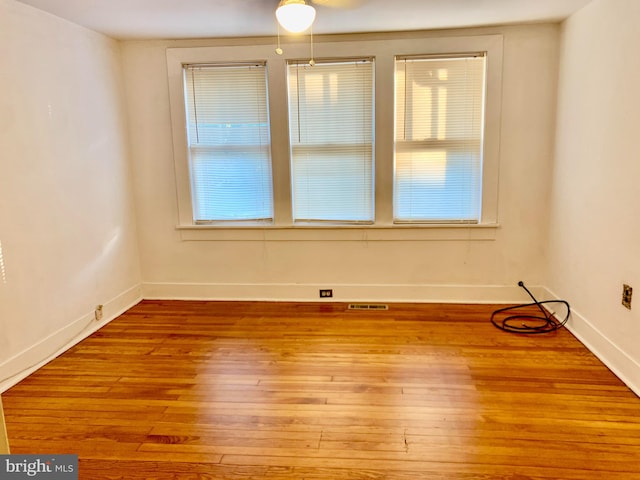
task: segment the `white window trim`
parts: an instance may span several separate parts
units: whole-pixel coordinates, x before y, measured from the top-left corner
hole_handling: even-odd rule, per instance
[[[490,239],[495,237],[495,230],[498,225],[498,189],[500,154],[500,135],[502,79],[503,37],[498,35],[435,37],[429,36],[403,39],[326,42],[316,39],[315,54],[316,58],[375,57],[375,75],[375,225],[294,225],[290,209],[291,196],[288,128],[286,61],[308,57],[309,45],[303,43],[284,45],[284,55],[275,54],[276,45],[256,45],[170,48],[166,51],[178,208],[177,228],[183,240],[303,240],[307,238],[334,240],[359,240]],[[395,56],[402,55],[456,54],[479,51],[487,52],[485,127],[483,151],[482,216],[479,224],[467,225],[443,224],[393,224],[394,95],[394,74]],[[196,63],[266,61],[271,124],[274,206],[275,222],[269,225],[193,225],[183,84],[183,65]],[[410,233],[411,229],[422,232]]]

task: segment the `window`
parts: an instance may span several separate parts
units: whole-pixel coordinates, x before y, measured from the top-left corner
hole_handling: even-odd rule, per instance
[[[273,205],[270,145],[270,135],[265,64],[246,64],[212,65],[185,65],[184,70],[188,149],[191,177],[193,216],[195,223],[207,223],[219,221],[270,221],[273,217]]]
[[[290,62],[288,67],[289,114],[291,157],[293,218],[295,222],[327,221],[356,223],[361,222],[372,223],[374,219],[373,202],[373,64],[371,60],[316,62],[313,67],[306,63]]]
[[[177,227],[184,240],[246,240],[253,241],[324,240],[353,241],[481,239],[493,239],[498,221],[503,39],[501,34],[438,37],[416,34],[404,39],[382,34],[380,38],[368,40],[358,37],[318,42],[316,66],[308,64],[309,47],[306,42],[290,42],[279,56],[274,45],[266,43],[167,48],[166,52],[172,127],[177,205]]]
[[[482,164],[485,70],[485,56],[472,55],[441,57],[397,57],[395,64],[396,109],[395,116],[394,222],[480,222],[482,207]]]

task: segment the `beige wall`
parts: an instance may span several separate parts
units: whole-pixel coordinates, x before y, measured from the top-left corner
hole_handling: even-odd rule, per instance
[[[640,392],[640,305],[637,297],[630,312],[621,305],[622,284],[627,283],[640,292],[640,216],[640,155],[637,148],[640,131],[640,56],[637,49],[640,44],[640,3],[636,0],[596,0],[568,20],[563,27],[556,156],[549,245],[550,255],[549,287],[557,296],[569,299],[574,311],[571,328],[624,379]]]
[[[334,240],[327,233],[309,234],[305,241],[285,237],[279,240],[249,241],[185,241],[176,227],[178,220],[165,50],[169,47],[217,45],[222,41],[124,42],[123,62],[127,92],[144,291],[146,296],[220,298],[317,299],[319,288],[333,288],[335,299],[405,300],[498,301],[523,299],[516,283],[521,279],[531,285],[543,285],[545,270],[549,184],[552,161],[557,72],[558,25],[538,25],[475,30],[436,32],[416,36],[416,41],[430,42],[429,37],[492,34],[502,34],[504,38],[503,79],[498,218],[500,226],[489,241],[474,239],[475,233],[415,240],[411,231],[392,240],[376,240],[365,232],[359,239],[351,241]],[[390,36],[360,36],[356,38],[397,38]],[[393,99],[389,98],[377,103],[392,105]],[[352,37],[344,36],[337,39],[348,42]]]
[[[95,305],[103,303],[105,320],[138,298],[140,277],[122,90],[119,46],[115,41],[11,0],[0,0],[0,120],[0,392],[18,377],[12,377],[51,355],[78,335],[100,324],[93,319]]]

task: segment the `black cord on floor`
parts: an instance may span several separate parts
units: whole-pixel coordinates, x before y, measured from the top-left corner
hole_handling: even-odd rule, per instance
[[[500,329],[511,333],[526,334],[542,334],[552,332],[564,326],[568,321],[570,314],[570,307],[567,301],[561,300],[554,300],[538,301],[534,296],[527,288],[521,280],[517,285],[524,289],[532,299],[532,303],[524,304],[502,308],[493,312],[491,316],[491,321],[493,325]],[[556,313],[549,313],[544,307],[544,305],[563,304],[566,308],[566,314],[562,321],[557,320],[554,315]],[[543,315],[537,315],[518,313],[518,311],[536,305]],[[498,316],[507,315],[500,320]]]

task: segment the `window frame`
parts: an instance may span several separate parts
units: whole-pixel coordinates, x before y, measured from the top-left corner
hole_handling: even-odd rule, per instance
[[[487,56],[485,52],[473,52],[465,54],[397,56],[395,60],[396,88],[394,123],[395,133],[394,158],[394,222],[408,224],[433,223],[453,224],[457,223],[470,224],[478,223],[482,208],[480,204],[472,201],[470,193],[474,193],[473,198],[482,199],[482,181],[484,125]],[[457,117],[463,122],[457,125],[457,133],[466,133],[467,128],[476,127],[478,137],[457,137],[435,138],[431,130],[428,138],[414,139],[400,138],[398,133],[400,125],[411,128],[412,122],[406,118],[417,118],[418,124],[424,120],[419,114],[422,103],[413,101],[411,93],[411,84],[398,85],[399,68],[404,68],[403,78],[406,74],[408,61],[416,65],[416,70],[420,70],[420,64],[427,65],[431,62],[449,62],[466,61],[470,59],[481,59],[481,74],[478,79],[480,84],[469,84],[465,76],[464,86],[478,87],[479,96],[472,97],[480,103],[479,116],[475,119]],[[444,152],[447,165],[449,154],[461,149],[467,154],[478,153],[479,161],[476,171],[471,164],[466,172],[478,172],[477,179],[478,183],[473,182],[473,188],[464,191],[457,195],[452,194],[450,189],[444,189],[457,201],[466,200],[474,203],[478,217],[469,215],[464,218],[454,216],[441,220],[427,215],[404,217],[399,214],[401,208],[407,209],[406,204],[400,205],[401,192],[400,187],[400,178],[409,184],[410,180],[402,175],[402,166],[412,161],[402,157],[407,154],[411,155],[427,152]],[[448,80],[433,79],[428,87],[438,89],[442,84],[447,85]],[[413,184],[405,192],[410,191],[420,197]],[[413,179],[426,180],[424,176],[411,177]],[[456,78],[457,85],[463,85],[460,78]],[[449,111],[448,106],[444,108],[447,119]],[[398,92],[404,92],[401,103]],[[400,120],[398,114],[404,112],[404,118]],[[446,205],[451,209],[453,201]],[[436,112],[441,113],[439,104]],[[462,124],[465,128],[459,128]],[[446,178],[446,172],[442,178]]]
[[[254,155],[258,157],[258,162],[262,172],[264,164],[268,166],[268,175],[258,175],[259,179],[264,177],[264,182],[259,186],[270,189],[260,200],[264,200],[263,206],[268,205],[269,215],[262,217],[258,216],[251,218],[193,218],[195,225],[236,224],[271,223],[273,218],[273,200],[271,170],[272,162],[271,158],[269,109],[267,91],[266,62],[251,62],[243,63],[237,62],[231,64],[227,63],[189,64],[183,66],[185,105],[185,114],[189,119],[187,127],[187,142],[189,146],[188,160],[190,171],[190,184],[192,192],[191,207],[199,202],[196,194],[197,186],[196,162],[197,152],[208,152],[213,158],[202,159],[203,162],[208,161],[214,163],[226,157],[225,153],[229,150],[241,152],[243,160]],[[260,96],[260,100],[264,100],[264,104],[260,104],[260,111],[257,115],[262,118],[263,114],[267,127],[266,135],[258,134],[259,143],[254,144],[218,143],[213,144],[194,140],[191,126],[195,123],[196,138],[200,123],[198,109],[204,105],[196,100],[197,94],[195,83],[195,77],[200,70],[217,70],[226,73],[230,67],[236,72],[241,71],[243,76],[249,76],[245,71],[255,69],[252,74],[261,79],[260,89],[264,88],[264,97]],[[229,80],[226,76],[224,88],[229,88]],[[257,158],[253,158],[245,163],[255,163]],[[232,122],[229,117],[225,116],[223,121]],[[237,111],[237,102],[233,102],[233,108]],[[268,148],[267,158],[262,157]],[[238,199],[238,196],[229,195],[230,198]],[[244,197],[239,194],[239,202]],[[261,75],[254,75],[257,71]]]
[[[362,40],[328,41],[319,36],[314,37],[316,58],[340,58],[371,57],[375,59],[374,123],[375,127],[374,204],[375,224],[295,224],[292,220],[287,78],[287,62],[307,58],[310,46],[306,43],[283,44],[284,55],[276,55],[276,46],[267,40],[256,40],[253,44],[167,48],[166,53],[178,214],[176,227],[183,240],[364,240],[493,239],[498,222],[498,186],[499,182],[503,39],[501,34],[438,37],[426,33],[422,35],[410,34],[401,38]],[[395,57],[407,55],[436,55],[465,54],[475,52],[487,52],[486,94],[482,178],[482,216],[478,224],[398,224],[393,221],[393,188],[395,87],[394,80]],[[196,225],[193,220],[182,72],[184,64],[267,61],[268,102],[271,114],[271,148],[274,206],[274,221],[268,224],[250,223],[239,225]]]
[[[374,78],[375,70],[375,58],[360,58],[318,59],[312,67],[307,60],[287,61],[288,99],[290,138],[290,160],[292,195],[292,207],[293,221],[295,225],[305,224],[310,225],[327,223],[331,225],[372,225],[375,220],[374,202],[375,198],[375,145],[374,124],[375,106],[374,100],[375,86]],[[339,69],[342,67],[358,69],[360,64],[365,65],[367,80],[356,85],[360,87],[366,84],[368,88],[360,93],[368,97],[362,101],[368,105],[367,111],[369,115],[365,124],[367,128],[359,128],[358,132],[368,139],[363,143],[344,143],[332,142],[312,143],[296,141],[296,131],[299,139],[308,136],[303,132],[309,128],[305,121],[307,117],[293,99],[304,99],[313,103],[314,94],[306,95],[307,91],[304,80],[309,74],[314,76],[314,71],[323,69],[323,65],[328,68],[335,67]],[[369,163],[367,173],[363,175],[366,182],[358,182],[366,187],[360,200],[366,199],[368,206],[360,205],[371,213],[371,218],[351,219],[313,219],[296,216],[298,193],[296,187],[299,179],[313,178],[301,176],[296,179],[297,162],[304,164],[304,151],[316,157],[322,157],[325,162],[329,158],[344,160],[344,152],[357,152],[366,155],[366,161],[361,163],[362,156],[357,162],[361,167],[363,163]],[[322,100],[326,99],[326,85],[323,83]],[[348,175],[335,175],[347,179]],[[297,152],[303,152],[301,156],[297,157]],[[326,163],[322,167],[326,171]],[[348,75],[353,76],[351,70]]]

